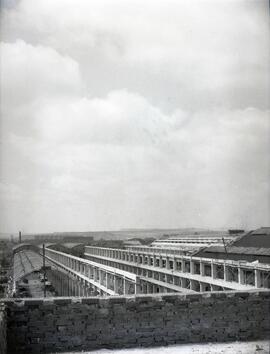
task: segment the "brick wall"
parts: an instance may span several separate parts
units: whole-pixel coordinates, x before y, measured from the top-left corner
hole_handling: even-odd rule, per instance
[[[0,354],[6,354],[6,319],[5,306],[0,303]]]
[[[206,293],[182,295],[169,294],[165,295],[113,297],[103,298],[65,298],[12,300],[5,301],[7,307],[8,337],[8,353],[41,353],[72,350],[77,351],[104,348],[116,348],[146,346],[165,345],[179,343],[212,342],[265,339],[270,338],[270,291],[255,291],[251,292],[230,292]]]

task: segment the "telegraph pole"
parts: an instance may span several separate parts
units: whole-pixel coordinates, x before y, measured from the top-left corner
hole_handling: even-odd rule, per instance
[[[43,281],[44,285],[44,299],[46,296],[46,275],[45,260],[45,244],[43,244],[43,279],[44,283]]]
[[[228,254],[225,241],[224,237],[222,237],[222,239],[225,251],[226,257],[227,258],[228,258]]]

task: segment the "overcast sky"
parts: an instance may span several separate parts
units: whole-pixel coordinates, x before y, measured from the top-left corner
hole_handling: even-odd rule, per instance
[[[63,0],[3,0],[1,11],[1,122],[0,189],[1,197],[0,232],[40,232],[155,227],[241,227],[248,229],[270,224],[270,195],[269,50],[269,16],[268,1],[257,0]]]

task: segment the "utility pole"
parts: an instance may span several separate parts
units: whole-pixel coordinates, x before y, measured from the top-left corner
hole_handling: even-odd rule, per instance
[[[19,243],[21,243],[21,237],[22,239],[21,235],[22,237],[21,232],[21,231],[19,231]]]
[[[43,244],[43,275],[44,291],[44,299],[46,296],[46,275],[45,260],[45,244]]]
[[[225,242],[224,237],[222,237],[222,239],[225,251],[226,257],[227,258],[228,258],[228,254]]]

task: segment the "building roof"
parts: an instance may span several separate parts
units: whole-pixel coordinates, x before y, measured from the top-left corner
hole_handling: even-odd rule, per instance
[[[262,227],[258,229],[251,232],[252,235],[269,235],[270,237],[270,227]]]
[[[71,243],[61,243],[61,245],[65,247],[70,249],[81,246],[85,246],[84,245],[83,243],[73,243],[69,242]]]
[[[228,254],[239,254],[265,256],[270,256],[270,250],[269,248],[249,247],[243,247],[231,246],[226,248]],[[225,253],[225,251],[224,247],[220,246],[210,246],[204,250],[204,252],[217,253]]]
[[[20,243],[18,244],[13,247],[13,251],[17,251],[16,250],[21,248],[25,246],[25,247],[30,246],[32,246],[32,244],[28,243]]]
[[[18,281],[26,275],[37,270],[40,270],[43,264],[43,260],[41,256],[34,252],[25,250],[15,254],[14,259],[13,269],[14,277],[14,281]]]
[[[129,240],[125,240],[124,243],[125,245],[129,245],[140,246],[141,244],[142,243],[138,240],[128,239]]]

